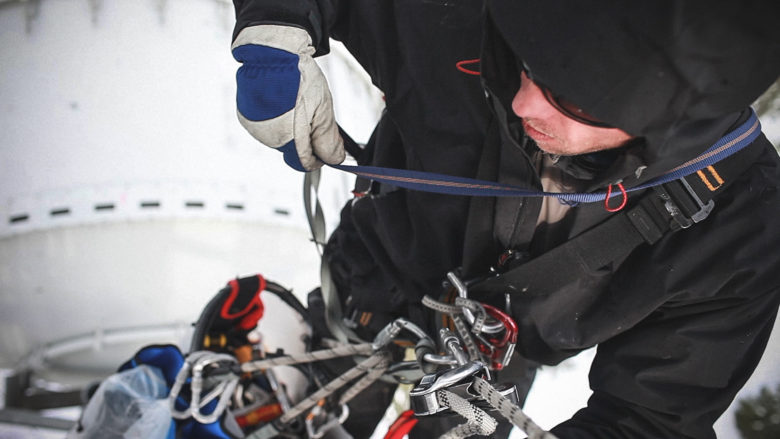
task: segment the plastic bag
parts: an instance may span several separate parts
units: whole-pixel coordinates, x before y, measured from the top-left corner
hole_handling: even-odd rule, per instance
[[[157,368],[144,365],[112,375],[102,382],[84,410],[77,426],[67,434],[66,439],[165,439],[173,437],[172,418],[167,399],[168,389],[161,373]]]

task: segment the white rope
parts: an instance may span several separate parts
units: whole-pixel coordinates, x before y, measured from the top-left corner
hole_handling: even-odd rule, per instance
[[[485,412],[459,396],[446,390],[438,390],[436,395],[440,405],[448,407],[452,410],[465,418],[467,422],[459,425],[442,435],[439,439],[460,439],[475,435],[481,435],[486,436],[492,434],[495,430],[497,426],[497,421]]]
[[[539,426],[524,413],[521,408],[502,395],[483,379],[476,377],[474,379],[474,389],[493,407],[498,410],[500,414],[526,433],[528,439],[557,439],[557,437],[551,433],[544,430]]]
[[[361,379],[346,391],[344,392],[339,401],[339,405],[345,405],[347,403],[361,392],[367,388],[382,376],[390,365],[389,358],[386,356],[384,360],[376,365],[375,367],[368,371],[367,375]]]
[[[326,360],[339,357],[361,355],[369,355],[373,353],[373,346],[369,343],[361,344],[344,344],[333,348],[310,352],[249,362],[241,364],[241,372],[254,372],[263,370],[271,367],[285,365],[291,365]]]
[[[375,368],[382,368],[386,369],[388,361],[388,354],[380,351],[358,364],[330,382],[286,412],[279,420],[282,423],[288,423],[307,410],[316,405],[319,400],[327,397],[354,379],[365,373],[370,371]]]

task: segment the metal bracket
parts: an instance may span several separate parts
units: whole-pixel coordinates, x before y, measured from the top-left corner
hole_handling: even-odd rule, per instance
[[[694,224],[702,221],[708,217],[714,207],[714,201],[712,200],[705,204],[690,185],[683,177],[677,180],[685,190],[685,192],[696,205],[698,210],[687,216],[663,185],[653,187],[664,203],[664,207],[671,216],[674,222],[672,225],[672,230],[686,229]]]
[[[424,376],[420,382],[410,393],[410,402],[411,408],[417,416],[431,415],[447,409],[449,407],[441,407],[436,396],[436,391],[443,389],[449,389],[458,384],[465,383],[470,384],[470,379],[485,368],[485,364],[478,361],[473,361],[456,368],[447,370]]]

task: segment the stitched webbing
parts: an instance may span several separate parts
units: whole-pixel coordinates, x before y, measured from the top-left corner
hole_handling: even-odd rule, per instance
[[[604,201],[608,196],[607,192],[593,193],[566,193],[544,192],[521,187],[494,182],[419,171],[367,166],[330,165],[331,167],[383,183],[414,190],[454,195],[501,197],[553,197],[568,203],[586,203]],[[699,156],[671,170],[665,174],[636,187],[624,188],[628,192],[639,191],[676,180],[710,166],[748,146],[761,134],[761,125],[753,109],[747,121],[718,141]],[[623,196],[622,192],[614,192],[609,197]]]

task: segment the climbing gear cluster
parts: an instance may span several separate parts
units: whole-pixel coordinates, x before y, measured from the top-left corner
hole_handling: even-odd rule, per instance
[[[370,343],[344,343],[325,337],[308,337],[308,352],[288,355],[282,350],[266,352],[254,331],[265,310],[259,294],[264,291],[274,293],[309,321],[308,311],[288,290],[259,276],[233,280],[206,307],[195,325],[191,351],[185,355],[172,345],[145,347],[119,370],[150,366],[159,368],[168,386],[167,403],[173,421],[169,437],[188,437],[261,439],[278,437],[319,439],[345,422],[349,415],[348,402],[378,380],[393,383],[415,383],[409,395],[411,409],[403,413],[387,432],[386,439],[399,439],[411,430],[419,417],[459,415],[467,420],[441,437],[464,438],[475,434],[488,435],[495,431],[498,416],[509,420],[533,438],[553,438],[524,415],[518,404],[518,394],[514,385],[495,383],[494,374],[508,363],[517,337],[517,326],[505,311],[468,299],[466,287],[452,272],[448,278],[459,294],[450,304],[425,296],[423,305],[448,317],[453,327],[442,327],[434,338],[414,322],[398,317],[382,329]],[[276,373],[278,366],[291,366],[300,369],[308,379],[307,396],[296,400]],[[335,359],[351,359],[354,365],[337,374],[323,364]],[[413,349],[414,360],[399,360],[398,352]]]

